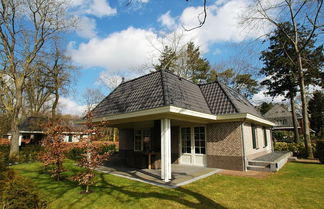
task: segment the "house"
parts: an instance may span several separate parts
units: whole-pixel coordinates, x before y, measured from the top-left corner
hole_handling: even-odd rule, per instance
[[[19,147],[23,144],[38,144],[44,137],[46,132],[44,127],[47,122],[48,122],[48,118],[42,117],[28,117],[20,123],[19,128],[20,132],[19,141]],[[71,121],[67,121],[69,128],[70,126],[72,130],[63,132],[64,136],[64,141],[67,142],[79,142],[81,138],[86,135],[82,132],[82,128],[80,125],[76,125]],[[12,135],[9,131],[4,137],[10,140],[12,136]]]
[[[161,177],[167,182],[171,177],[171,164],[180,164],[245,171],[247,169],[249,160],[272,152],[271,128],[276,124],[263,118],[261,114],[242,96],[232,89],[219,82],[215,82],[198,85],[190,81],[177,76],[166,70],[161,70],[122,83],[93,109],[93,122],[109,121],[110,126],[119,128],[119,155],[128,165],[139,168],[161,168]]]
[[[275,104],[271,109],[264,114],[264,117],[268,120],[274,122],[277,126],[273,127],[273,131],[281,131],[286,133],[289,135],[293,135],[294,129],[292,115],[291,111],[288,110],[284,105],[280,104]],[[297,113],[298,127],[299,133],[302,134],[302,119],[301,115]]]

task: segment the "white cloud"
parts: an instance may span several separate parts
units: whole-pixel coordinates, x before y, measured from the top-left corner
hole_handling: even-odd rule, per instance
[[[90,3],[90,7],[87,11],[87,13],[95,16],[100,17],[114,15],[118,12],[117,11],[115,8],[111,8],[108,1],[104,0],[93,0],[91,4]]]
[[[222,1],[221,4],[217,4],[217,2],[213,5],[209,6],[207,12],[207,18],[205,24],[200,28],[186,33],[190,36],[201,46],[204,51],[208,51],[208,45],[219,42],[239,42],[243,41],[247,39],[254,39],[259,37],[267,32],[271,29],[270,24],[259,25],[258,30],[255,30],[255,27],[250,26],[245,28],[240,24],[241,20],[241,16],[246,12],[250,3],[250,0],[231,0],[227,1]],[[180,23],[178,23],[188,29],[192,28],[200,24],[199,23],[198,16],[201,21],[203,17],[202,13],[203,9],[202,7],[187,7],[182,13],[180,17]]]
[[[174,18],[171,17],[170,12],[171,11],[169,11],[165,13],[158,18],[158,20],[161,24],[169,29],[174,29],[176,27],[176,23],[174,19]]]
[[[70,48],[68,51],[74,62],[78,63],[84,67],[103,67],[110,71],[114,71],[125,70],[133,68],[141,65],[148,62],[154,52],[151,42],[157,39],[156,34],[150,30],[146,30],[130,27],[127,29],[119,32],[113,33],[108,36],[104,39],[96,38],[91,39],[88,43],[82,43],[76,48],[73,47],[73,43],[70,44]]]
[[[100,18],[106,16],[111,16],[117,14],[117,9],[110,6],[109,1],[105,0],[72,0],[70,3],[70,10],[72,10],[72,11],[80,16],[81,16],[86,14],[95,16]]]
[[[287,98],[286,97],[281,95],[279,96],[273,97],[265,94],[266,92],[266,90],[262,90],[255,94],[254,94],[251,100],[251,102],[255,105],[259,105],[265,102],[270,103],[268,102],[276,103],[280,103],[284,102]]]
[[[94,37],[87,42],[74,46],[70,43],[69,53],[73,61],[84,67],[102,67],[106,69],[110,72],[126,71],[144,64],[155,62],[158,55],[156,48],[160,48],[161,42],[157,41],[162,34],[168,39],[173,40],[173,34],[179,34],[183,36],[181,42],[185,42],[192,41],[200,47],[202,53],[206,53],[214,43],[223,42],[240,42],[249,39],[253,39],[258,37],[271,28],[267,25],[261,30],[252,31],[248,28],[243,29],[240,24],[240,15],[246,11],[251,0],[227,0],[217,4],[216,3],[208,7],[208,14],[206,23],[202,28],[188,32],[182,32],[182,25],[188,28],[196,26],[198,23],[196,17],[203,11],[203,7],[189,7],[183,10],[182,14],[176,19],[170,16],[170,11],[163,14],[158,20],[161,24],[169,27],[174,27],[173,31],[155,33],[153,29],[142,29],[130,27],[122,31],[116,32],[102,38]],[[92,30],[87,30],[88,38],[93,34]],[[217,54],[220,52],[216,50],[215,53]],[[77,1],[86,1],[84,0],[74,0]],[[174,25],[179,27],[175,29]]]
[[[147,3],[151,0],[139,0],[139,2],[143,3]]]
[[[89,18],[85,16],[83,16],[79,18],[79,24],[76,30],[76,32],[80,37],[87,38],[92,38],[96,37],[96,22],[93,18]]]
[[[72,100],[71,98],[61,97],[59,101],[59,103],[58,107],[61,113],[64,114],[76,115],[80,116],[84,115],[84,114],[86,110],[86,105],[81,105]]]

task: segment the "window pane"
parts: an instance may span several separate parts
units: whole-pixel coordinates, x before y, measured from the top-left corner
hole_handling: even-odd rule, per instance
[[[207,154],[205,152],[205,148],[201,148],[201,154]]]
[[[188,146],[186,151],[188,151],[185,153],[191,153],[191,148],[189,147]]]
[[[200,150],[198,146],[197,148],[196,146],[195,151],[196,154],[200,154]]]

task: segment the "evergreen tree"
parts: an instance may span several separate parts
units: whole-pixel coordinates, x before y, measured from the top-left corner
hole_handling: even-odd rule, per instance
[[[281,23],[279,27],[275,30],[273,35],[269,38],[270,44],[267,50],[263,51],[260,58],[263,62],[265,66],[261,69],[261,73],[268,78],[261,82],[261,84],[267,87],[269,95],[274,96],[283,95],[290,98],[295,134],[295,139],[297,142],[298,138],[297,120],[296,118],[294,100],[299,88],[299,80],[300,80],[298,68],[297,64],[298,56],[292,43],[289,39],[286,33],[295,33],[290,23],[285,23]],[[312,36],[312,40],[308,41],[306,38],[310,32],[299,26],[298,34],[299,32],[299,42],[302,46],[307,42],[302,54],[302,58],[304,69],[304,80],[306,85],[313,84],[319,84],[319,79],[324,75],[320,70],[323,65],[323,46],[315,47],[315,35]],[[305,145],[311,153],[310,143],[305,141]]]
[[[313,97],[309,102],[309,112],[311,116],[310,119],[311,128],[315,131],[317,136],[322,137],[324,136],[324,93],[320,91],[317,91],[313,93]]]
[[[207,80],[208,82],[212,82],[217,80],[232,88],[241,94],[248,98],[252,97],[258,90],[258,82],[254,79],[253,79],[251,74],[236,74],[234,70],[230,68],[221,72],[218,72],[214,69],[209,72]]]
[[[165,46],[162,53],[161,54],[159,60],[159,64],[153,66],[157,70],[169,70],[173,72],[175,72],[174,71],[176,64],[177,56],[176,52],[169,47],[167,46]]]
[[[154,66],[156,70],[168,70],[172,72],[181,77],[191,80],[196,83],[202,83],[206,82],[208,73],[210,69],[210,65],[208,61],[201,57],[200,51],[199,47],[196,47],[193,42],[189,42],[183,50],[179,52],[177,52],[170,47],[165,46],[163,51],[160,56],[159,60],[159,64],[155,65]]]

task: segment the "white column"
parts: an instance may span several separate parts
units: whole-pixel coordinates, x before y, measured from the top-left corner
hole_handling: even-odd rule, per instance
[[[22,140],[22,135],[19,135],[19,146],[21,146]]]
[[[164,179],[165,182],[167,182],[171,180],[171,124],[170,119],[161,119],[161,178]]]

